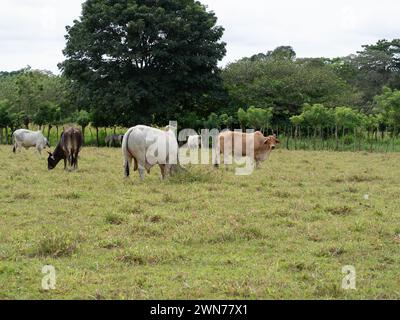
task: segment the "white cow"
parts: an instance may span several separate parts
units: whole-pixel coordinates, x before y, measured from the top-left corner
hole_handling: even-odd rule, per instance
[[[41,131],[37,131],[37,132],[24,129],[20,129],[13,132],[13,137],[14,145],[13,150],[14,154],[18,149],[19,151],[23,148],[28,149],[31,147],[35,147],[37,151],[41,154],[41,151],[47,147],[51,147],[48,141],[43,135]]]
[[[199,135],[192,135],[194,136],[189,136],[188,139],[187,146],[190,150],[194,150],[198,149],[201,144],[201,136]]]
[[[122,144],[122,149],[124,157],[124,168],[126,177],[130,176],[130,168],[132,164],[132,160],[134,160],[134,171],[139,170],[139,174],[142,181],[144,178],[145,169],[149,174],[151,168],[156,165],[160,166],[162,178],[163,179],[179,170],[180,168],[178,158],[178,153],[179,149],[176,137],[174,131],[168,128],[163,131],[163,130],[141,125],[139,125],[132,128],[130,128],[124,136]]]

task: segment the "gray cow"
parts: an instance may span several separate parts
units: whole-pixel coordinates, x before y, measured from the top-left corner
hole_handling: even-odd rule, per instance
[[[25,129],[18,129],[13,134],[13,140],[14,142],[13,151],[15,154],[17,150],[19,151],[23,148],[28,149],[31,147],[35,147],[37,151],[41,154],[41,151],[47,147],[51,147],[49,141],[43,135],[41,131],[32,131]]]
[[[108,147],[117,146],[121,146],[122,144],[123,135],[112,134],[112,135],[107,136],[105,139],[105,143],[107,146]]]

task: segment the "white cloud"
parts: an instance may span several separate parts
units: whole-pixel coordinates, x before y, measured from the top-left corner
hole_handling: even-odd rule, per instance
[[[0,70],[5,70],[9,71],[19,69],[29,65],[35,68],[42,69],[47,69],[57,73],[57,64],[63,60],[62,50],[65,44],[64,36],[65,34],[65,26],[72,24],[73,20],[79,17],[81,10],[81,0],[70,0],[66,1],[50,0],[0,0],[1,5],[0,18]]]
[[[305,0],[301,1],[289,0],[270,1],[262,0],[235,1],[221,0],[202,0],[211,10],[215,11],[219,19],[219,23],[224,26],[226,30],[224,38],[227,43],[228,52],[224,62],[234,61],[242,57],[270,50],[280,45],[291,45],[300,57],[318,57],[322,56],[331,57],[348,55],[361,49],[361,45],[373,43],[382,38],[400,38],[400,26],[397,19],[400,14],[400,2],[396,0],[382,0],[378,1],[368,0],[324,0]]]
[[[305,0],[301,1],[291,0],[272,1],[268,0],[201,0],[219,16],[219,23],[225,27],[224,41],[227,42],[227,55],[222,64],[261,52],[265,52],[281,45],[291,45],[300,57],[310,56],[314,57],[325,56],[330,57],[347,55],[361,49],[361,45],[373,43],[382,38],[400,38],[400,26],[397,19],[400,14],[400,2],[396,0],[365,1],[359,0]],[[0,0],[0,70],[15,70],[30,64],[33,68],[48,69],[57,73],[57,63],[63,60],[62,50],[65,44],[65,26],[70,24],[80,16],[82,0]]]

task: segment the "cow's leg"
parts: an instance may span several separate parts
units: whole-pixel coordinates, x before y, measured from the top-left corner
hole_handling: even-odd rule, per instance
[[[164,169],[165,178],[168,178],[171,174],[171,165],[167,164],[166,166],[165,164],[165,171]]]
[[[166,165],[162,164],[159,165],[161,172],[161,180],[164,180],[166,177]]]
[[[219,148],[215,148],[217,149],[213,149],[214,154],[213,158],[212,162],[213,161],[214,168],[219,168],[219,165],[221,161],[221,153]]]
[[[236,159],[236,157],[232,149],[228,146],[226,150],[225,148],[223,155],[222,154],[224,166],[225,171],[227,171],[229,170],[229,166],[227,165],[232,165]]]
[[[64,170],[67,170],[67,158],[64,158]]]
[[[145,173],[146,170],[144,166],[143,168],[143,166],[139,164],[138,169],[140,178],[143,182],[144,179]]]
[[[219,168],[220,162],[220,158],[221,152],[219,140],[218,142],[217,140],[215,148],[212,149],[213,155],[212,161],[215,168]]]
[[[17,150],[18,152],[22,152],[22,145],[18,143],[17,144]]]
[[[218,169],[220,165],[219,160],[219,156],[217,153],[214,157],[213,162],[214,167],[217,169]]]
[[[78,166],[78,155],[76,151],[75,154],[73,156],[73,161],[72,165],[74,170],[77,170]]]
[[[145,168],[145,169],[149,175],[151,172],[152,171],[150,171],[152,167],[150,164],[146,163]]]

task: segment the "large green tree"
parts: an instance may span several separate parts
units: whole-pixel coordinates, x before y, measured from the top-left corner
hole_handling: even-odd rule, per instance
[[[391,40],[381,40],[372,45],[364,45],[362,51],[358,52],[358,55],[352,61],[358,71],[356,84],[364,93],[365,101],[372,101],[374,96],[380,93],[383,87],[387,86],[393,89],[400,89],[400,39],[395,39]]]
[[[60,66],[67,77],[78,82],[81,92],[85,92],[85,99],[89,101],[94,121],[105,122],[104,125],[119,124],[127,126],[140,122],[145,123],[163,123],[178,116],[184,116],[194,110],[214,92],[222,88],[217,64],[225,55],[225,43],[220,41],[223,34],[223,28],[216,25],[217,19],[213,12],[208,12],[203,4],[193,0],[87,0],[83,5],[82,17],[74,22],[73,27],[67,27],[66,46],[64,53],[66,59]],[[207,110],[202,110],[202,116],[208,115],[212,111],[212,103]],[[101,115],[110,115],[111,119],[102,119]]]
[[[273,108],[274,116],[274,122],[288,122],[291,116],[301,113],[304,103],[316,104],[321,103],[328,107],[333,107],[344,104],[352,104],[359,97],[353,88],[337,75],[335,71],[322,59],[295,59],[295,53],[291,51],[289,47],[280,47],[263,57],[259,55],[249,59],[243,59],[226,67],[223,72],[224,83],[231,97],[232,115],[236,112],[238,106],[246,109],[253,105],[263,109]]]

